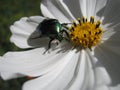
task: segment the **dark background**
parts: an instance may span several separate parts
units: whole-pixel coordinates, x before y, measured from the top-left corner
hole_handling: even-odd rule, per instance
[[[21,49],[17,47],[12,43],[9,41],[11,34],[9,27],[17,20],[18,20],[22,17],[26,16],[41,15],[40,6],[40,1],[42,0],[0,0],[0,56],[1,56],[7,52],[8,51],[17,51],[21,50]],[[0,78],[0,90],[21,90],[21,87],[23,83],[27,80],[29,79],[25,77],[23,78],[14,79],[7,81],[5,81]]]

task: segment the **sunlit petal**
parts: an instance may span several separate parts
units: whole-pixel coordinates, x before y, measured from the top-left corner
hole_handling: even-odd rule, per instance
[[[67,85],[73,76],[74,74],[74,70],[75,70],[79,55],[79,53],[75,53],[75,50],[71,51],[66,55],[59,60],[59,62],[56,67],[54,67],[52,71],[48,73],[47,73],[44,75],[36,79],[26,82],[23,87],[23,90],[64,90],[64,89]]]
[[[108,30],[105,31],[103,38],[108,38],[106,42],[105,43],[106,47],[107,46],[115,47],[115,46],[119,47],[120,45],[120,39],[119,41],[120,36],[120,32],[119,27],[120,29],[120,24],[116,25],[112,26],[114,27],[108,27]],[[111,48],[111,50],[115,50],[113,49]]]
[[[120,74],[120,71],[118,70],[120,63],[120,59],[119,61],[120,57],[120,52],[119,54],[120,48],[118,47],[113,47],[115,46],[112,47],[108,45],[107,47],[104,43],[104,45],[99,46],[101,47],[96,48],[95,53],[95,55],[98,59],[100,63],[101,61],[101,63],[106,69],[109,74],[111,79],[112,79],[112,85],[118,85],[116,84],[120,83],[120,76],[119,78]]]
[[[61,50],[62,49],[59,49],[52,51],[48,51],[51,53],[47,53],[47,51],[44,55],[45,49],[43,48],[38,48],[31,50],[27,51],[17,52],[9,52],[6,54],[5,54],[3,58],[5,60],[1,60],[0,65],[0,71],[3,72],[7,72],[11,71],[11,73],[18,73],[29,76],[39,76],[44,74],[50,71],[55,68],[57,64],[61,61],[60,59],[64,57],[62,56],[66,56],[67,52],[66,50],[66,53],[63,53]],[[60,50],[60,52],[58,51]]]
[[[29,17],[24,17],[20,19],[20,20],[15,22],[14,25],[11,26],[10,29],[12,33],[11,40],[11,42],[16,43],[14,44],[21,48],[27,48],[32,47],[28,44],[28,40],[30,36],[34,31],[35,33],[36,28],[38,25],[44,18],[40,16],[33,16],[31,17],[27,18]]]
[[[120,8],[119,4],[120,6],[120,1],[118,0],[108,0],[108,2],[107,2],[105,10],[103,15],[104,17],[103,25],[104,24],[111,24],[111,26],[115,25],[119,23],[120,23],[120,18],[119,20],[120,14],[119,10],[120,12]]]
[[[90,18],[92,16],[96,16],[97,21],[99,18],[100,20],[100,16],[101,18],[104,11],[104,8],[106,4],[107,0],[79,0],[80,6],[80,8],[82,12],[83,16],[88,17],[86,18]]]
[[[62,23],[67,23],[71,22],[74,18],[74,17],[70,11],[68,7],[67,5],[66,7],[66,1],[64,4],[64,0],[43,0],[41,4],[41,8],[42,12],[44,15],[44,16],[54,18],[54,17],[60,21]],[[49,12],[48,10],[49,8]]]

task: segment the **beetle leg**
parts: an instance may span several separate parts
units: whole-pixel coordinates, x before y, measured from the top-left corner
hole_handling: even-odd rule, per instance
[[[64,39],[68,41],[69,41],[69,35],[67,31],[63,29],[61,32],[63,36],[63,32],[64,33],[65,33],[67,37],[62,36],[65,38]]]
[[[63,29],[61,32],[63,34],[64,32],[67,36],[68,38],[69,36],[69,35],[67,31]]]
[[[50,39],[49,44],[48,42],[48,47],[44,53],[45,54],[51,47],[51,42],[55,39]]]
[[[48,50],[51,48],[51,42],[55,39],[51,39],[49,42],[47,51]]]
[[[64,27],[67,31],[68,30],[70,29],[66,26],[73,23],[63,23],[61,24],[63,28]]]

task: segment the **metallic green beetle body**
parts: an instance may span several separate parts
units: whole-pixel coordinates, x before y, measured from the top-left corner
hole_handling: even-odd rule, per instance
[[[51,39],[58,39],[60,41],[63,39],[62,34],[62,26],[59,22],[58,20],[54,19],[47,19],[43,20],[39,25],[38,28],[41,33],[41,36],[46,36],[50,38]]]
[[[48,50],[51,46],[51,42],[54,40],[57,40],[61,42],[65,37],[63,37],[63,33],[64,31],[67,35],[68,37],[68,34],[66,30],[62,28],[65,27],[63,26],[67,24],[62,24],[56,19],[45,19],[38,25],[38,29],[41,34],[41,37],[49,37],[50,39],[48,47]]]

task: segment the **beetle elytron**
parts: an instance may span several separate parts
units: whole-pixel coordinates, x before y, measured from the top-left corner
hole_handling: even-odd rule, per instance
[[[50,40],[48,44],[48,49],[47,50],[51,48],[51,42],[55,40],[58,40],[60,42],[65,39],[68,40],[69,35],[67,31],[65,30],[67,29],[66,25],[71,23],[65,23],[61,24],[57,19],[45,19],[41,22],[40,22],[37,28],[40,34],[39,38],[42,37],[49,37],[50,39]],[[65,33],[67,37],[64,37],[63,33],[64,34]],[[38,38],[37,36],[36,38]]]

